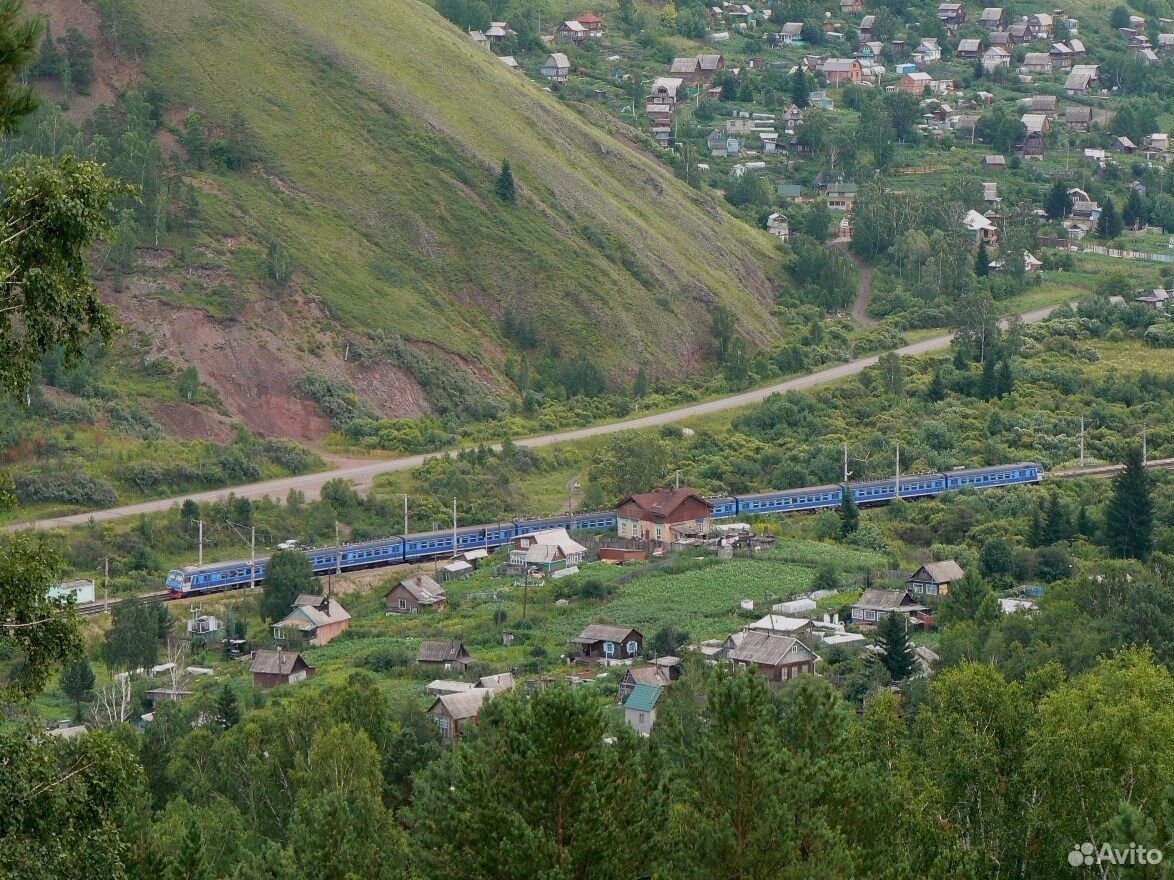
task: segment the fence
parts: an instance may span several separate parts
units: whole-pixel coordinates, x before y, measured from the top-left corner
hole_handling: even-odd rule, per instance
[[[1145,260],[1166,263],[1174,263],[1174,256],[1167,254],[1157,254],[1093,245],[1080,245],[1080,251],[1087,253],[1092,253],[1111,257],[1135,260]]]

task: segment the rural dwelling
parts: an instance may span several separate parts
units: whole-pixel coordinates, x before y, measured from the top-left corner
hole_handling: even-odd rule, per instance
[[[920,625],[929,607],[917,603],[906,591],[893,591],[869,588],[865,590],[858,601],[851,606],[851,623],[858,626],[874,626],[889,614],[894,612],[905,616],[911,625]]]
[[[504,56],[499,56],[499,60],[508,68],[514,71],[519,71],[522,69],[514,56],[508,55]]]
[[[1029,26],[1024,22],[1020,22],[1011,25],[1008,30],[1011,45],[1020,45],[1025,44],[1031,41],[1032,35]]]
[[[1053,37],[1054,21],[1052,15],[1045,13],[1035,13],[1028,16],[1027,23],[1031,34],[1034,39],[1049,40]]]
[[[288,631],[295,630],[300,632],[308,645],[323,646],[350,628],[350,614],[332,597],[304,594],[297,597],[292,611],[283,619],[272,626],[274,640],[280,642],[286,640]]]
[[[516,685],[515,677],[511,671],[497,674],[482,676],[477,681],[475,687],[488,690],[495,695],[502,692],[510,690]]]
[[[582,44],[588,37],[588,31],[578,20],[569,20],[564,22],[555,30],[555,41],[558,43],[568,44],[578,46]]]
[[[669,669],[653,664],[644,666],[632,666],[627,668],[619,682],[617,693],[617,702],[623,704],[637,685],[646,685],[658,687],[667,686],[671,681]]]
[[[1080,105],[1070,104],[1065,111],[1065,122],[1069,129],[1080,132],[1088,132],[1092,121],[1092,108]]]
[[[947,27],[959,25],[966,22],[966,11],[964,5],[960,3],[943,3],[938,5],[937,12],[938,18],[941,23]]]
[[[1127,154],[1135,152],[1137,148],[1131,139],[1125,136],[1119,136],[1114,140],[1113,149],[1117,152]]]
[[[1011,55],[1006,49],[996,46],[992,46],[986,50],[982,55],[982,64],[984,71],[988,72],[999,69],[1009,69],[1011,61]]]
[[[853,208],[858,186],[854,183],[832,183],[827,186],[826,193],[827,204],[830,209],[851,212]]]
[[[779,687],[801,674],[814,674],[817,655],[795,637],[759,632],[746,632],[737,647],[727,652],[727,659],[732,663],[744,668],[754,668],[757,674],[773,686]]]
[[[1038,132],[1046,135],[1050,130],[1051,127],[1049,117],[1044,113],[1026,113],[1021,116],[1021,121],[1028,133]]]
[[[1161,54],[1168,55],[1174,54],[1174,33],[1158,33],[1157,44],[1158,50]]]
[[[1089,94],[1098,83],[1098,65],[1083,65],[1077,64],[1072,67],[1065,81],[1065,93],[1070,96],[1080,96]]]
[[[897,85],[898,92],[919,96],[923,95],[932,83],[932,79],[929,74],[922,71],[916,71],[902,75]]]
[[[250,669],[255,687],[266,689],[280,685],[296,683],[313,677],[316,669],[308,665],[300,653],[292,651],[278,650],[258,650],[254,652]]]
[[[540,70],[542,76],[555,83],[566,83],[569,76],[570,68],[569,60],[566,54],[560,52],[551,54]]]
[[[576,20],[586,29],[588,36],[592,38],[603,36],[603,19],[591,11],[578,16]]]
[[[862,0],[840,0],[839,4],[840,12],[844,15],[863,12],[864,8]]]
[[[963,220],[963,224],[973,236],[976,244],[985,243],[989,245],[996,243],[998,235],[997,228],[987,217],[972,209],[967,212]]]
[[[675,489],[662,489],[647,493],[637,493],[621,501],[617,508],[617,536],[667,543],[674,543],[674,525],[687,523],[704,533],[708,533],[711,523],[712,506],[693,489],[683,487]]]
[[[783,26],[780,33],[783,44],[796,44],[802,42],[802,22],[786,22]]]
[[[555,528],[520,536],[514,539],[509,554],[509,565],[519,569],[537,569],[547,572],[557,571],[580,564],[586,557],[586,547],[573,540],[565,528]]]
[[[639,735],[648,736],[655,723],[656,715],[656,705],[662,693],[662,688],[647,684],[638,684],[632,690],[624,702],[624,715],[626,723],[634,729]]]
[[[923,565],[907,579],[907,588],[910,594],[917,596],[937,597],[948,595],[952,584],[965,576],[963,571],[955,560],[944,560]]]
[[[1059,100],[1056,96],[1042,95],[1037,95],[1019,102],[1029,113],[1041,115],[1052,121],[1059,116]]]
[[[505,21],[493,21],[484,33],[491,44],[498,44],[513,36],[516,36],[516,31],[512,30]]]
[[[955,55],[958,59],[975,60],[980,57],[982,50],[982,40],[975,38],[969,38],[960,40],[957,47]]]
[[[579,662],[629,662],[640,655],[643,648],[643,635],[637,630],[630,628],[600,624],[592,624],[587,627],[576,637],[569,641],[576,649],[574,659]]]
[[[484,702],[493,696],[491,690],[480,688],[472,688],[463,692],[438,695],[426,712],[437,725],[444,742],[451,744],[460,738],[461,732],[467,725],[476,723],[478,713]]]
[[[701,71],[700,64],[696,56],[674,58],[670,67],[670,77],[678,78],[688,84],[693,84],[701,80]]]
[[[1042,267],[1042,262],[1033,256],[1030,252],[1023,251],[1024,266],[1024,270],[1027,274],[1038,272]],[[1005,265],[1004,259],[1000,258],[988,263],[988,267],[991,271],[996,272],[1002,271]]]
[[[859,39],[863,44],[872,41],[872,34],[876,24],[876,15],[866,15],[862,18],[857,30]]]
[[[418,664],[441,666],[447,670],[454,670],[463,671],[474,661],[460,640],[434,639],[426,639],[421,641],[416,660]]]
[[[1041,131],[1029,131],[1025,138],[1015,144],[1015,150],[1016,154],[1025,158],[1038,157],[1043,157],[1046,146],[1044,135]]]
[[[670,110],[676,107],[678,91],[683,82],[679,77],[660,77],[655,80],[652,86],[648,100],[651,105],[656,105],[660,107],[666,107]],[[652,112],[651,107],[648,112]]]
[[[941,60],[941,48],[936,38],[924,38],[913,52],[913,57],[914,61],[918,66],[923,68],[927,65]]]
[[[802,638],[811,634],[814,628],[814,621],[809,618],[792,617],[773,613],[765,616],[746,627],[746,632],[758,632]]]
[[[852,58],[828,58],[822,64],[820,69],[824,74],[829,85],[837,86],[846,83],[860,84],[862,76],[862,67],[859,60]]]
[[[1075,54],[1070,47],[1062,43],[1053,43],[1048,52],[1053,64],[1053,70],[1059,70],[1071,67],[1075,59]]]
[[[1052,71],[1052,61],[1047,52],[1029,52],[1024,56],[1024,60],[1021,66],[1021,71],[1026,73],[1037,74],[1048,73]]]
[[[790,237],[790,232],[789,221],[786,215],[777,212],[769,215],[766,222],[767,231],[772,235],[777,237],[783,242],[789,241]]]
[[[1005,156],[991,154],[984,156],[982,163],[982,167],[986,169],[997,170],[1005,170],[1007,166]]]
[[[718,73],[724,71],[726,67],[726,62],[723,55],[719,54],[702,54],[697,56],[700,69],[700,75],[702,79],[708,82]]]
[[[483,31],[477,30],[470,30],[469,35],[470,39],[476,44],[482,48],[489,50],[489,39]]]
[[[400,581],[385,596],[387,614],[413,614],[422,611],[443,611],[446,604],[444,588],[429,576],[422,573],[418,573]]]
[[[997,7],[988,7],[983,10],[979,20],[979,25],[988,30],[999,30],[1005,22],[1004,9]]]

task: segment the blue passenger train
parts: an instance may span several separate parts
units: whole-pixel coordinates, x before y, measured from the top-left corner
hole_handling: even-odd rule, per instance
[[[615,511],[597,511],[518,520],[458,528],[455,534],[450,530],[416,533],[305,551],[316,574],[353,571],[372,567],[421,561],[482,548],[489,550],[509,543],[516,537],[551,528],[566,528],[571,531],[615,529]],[[1040,463],[1028,462],[981,468],[960,468],[943,473],[911,474],[893,478],[850,483],[853,500],[861,507],[887,504],[895,498],[910,499],[935,496],[950,491],[1039,483],[1045,471]],[[844,487],[838,484],[795,489],[710,498],[713,519],[725,519],[743,516],[838,508],[842,504]],[[166,584],[171,597],[180,597],[252,586],[264,580],[267,557],[259,557],[251,566],[247,560],[186,567],[169,571]]]

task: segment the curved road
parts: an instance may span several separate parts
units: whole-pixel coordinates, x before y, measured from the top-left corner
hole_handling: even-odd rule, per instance
[[[858,292],[852,307],[852,318],[866,328],[874,328],[878,322],[868,316],[868,308],[871,296],[872,269],[848,248],[849,238],[838,238],[829,243],[829,247],[835,248],[851,260],[857,268],[859,277],[858,286]]]
[[[394,459],[386,459],[349,465],[326,472],[282,478],[84,513],[10,524],[4,529],[50,528],[83,524],[91,520],[102,521],[166,510],[188,498],[200,502],[223,501],[231,492],[239,497],[256,498],[266,497],[284,498],[290,490],[302,491],[308,499],[316,498],[325,482],[338,478],[351,480],[359,487],[369,486],[376,475],[415,468],[431,457],[458,451],[454,449]],[[771,385],[722,398],[625,420],[516,440],[518,446],[533,448],[604,435],[632,429],[650,428],[754,404],[773,394],[812,388],[857,374],[878,361],[879,353]],[[953,336],[948,333],[896,349],[895,353],[902,356],[914,356],[945,349]],[[1044,319],[1053,309],[1048,307],[1019,315],[1024,322],[1031,323]]]

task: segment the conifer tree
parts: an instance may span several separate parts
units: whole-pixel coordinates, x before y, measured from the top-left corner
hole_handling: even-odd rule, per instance
[[[846,539],[859,528],[859,510],[854,500],[850,486],[845,485],[843,491],[843,500],[840,507],[841,538]]]
[[[807,76],[801,67],[797,67],[792,74],[790,86],[790,97],[794,104],[801,109],[806,108],[810,102],[810,87]]]
[[[1072,212],[1073,201],[1063,180],[1057,179],[1045,198],[1044,207],[1045,212],[1050,219],[1062,219]]]
[[[75,702],[75,718],[81,718],[81,703],[87,699],[93,692],[95,681],[95,676],[87,659],[83,657],[79,662],[64,667],[60,676],[60,685],[63,692]]]
[[[1108,240],[1115,238],[1122,233],[1124,226],[1123,222],[1111,197],[1106,196],[1101,206],[1101,213],[1097,223],[1097,233],[1100,238]]]
[[[979,243],[975,259],[974,273],[976,277],[987,277],[990,273],[990,260],[989,253],[985,240]]]
[[[890,612],[878,625],[876,633],[878,645],[884,650],[880,660],[894,681],[900,681],[909,677],[913,672],[915,665],[915,654],[909,638],[907,619],[896,612]]]
[[[58,49],[56,41],[52,34],[50,23],[46,21],[42,40],[38,57],[31,70],[33,75],[46,77],[57,76],[61,73],[61,55]]]
[[[983,400],[990,400],[995,396],[997,389],[997,381],[995,371],[995,365],[993,357],[988,357],[984,359],[982,372],[979,379],[978,388],[978,397]]]
[[[1132,558],[1144,561],[1148,557],[1152,547],[1153,508],[1148,475],[1145,470],[1140,447],[1130,447],[1126,455],[1125,469],[1115,477],[1113,484],[1113,495],[1106,508],[1104,528],[1106,543],[1115,556]]]
[[[1137,229],[1146,221],[1146,212],[1145,205],[1137,189],[1131,188],[1124,208],[1122,212],[1122,221],[1125,226],[1132,229]]]
[[[495,186],[496,193],[501,200],[508,204],[514,204],[516,201],[516,188],[509,161],[507,160],[503,162],[501,170]]]
[[[936,369],[934,372],[926,392],[926,398],[932,402],[939,402],[945,398],[947,391],[943,377],[940,369]]]
[[[226,682],[222,687],[218,695],[215,719],[216,725],[225,731],[240,722],[241,712],[238,700],[231,686]]]
[[[1010,394],[1014,386],[1014,375],[1009,360],[1005,359],[1000,362],[996,377],[996,396],[1000,398]]]

